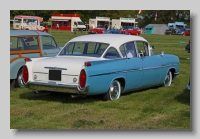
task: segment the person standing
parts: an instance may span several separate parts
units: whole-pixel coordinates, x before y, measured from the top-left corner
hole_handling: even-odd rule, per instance
[[[115,23],[114,28],[115,29],[117,29],[117,25]]]
[[[56,29],[59,30],[59,24],[57,22]]]
[[[108,29],[108,25],[106,23],[105,25],[105,29],[107,30]]]

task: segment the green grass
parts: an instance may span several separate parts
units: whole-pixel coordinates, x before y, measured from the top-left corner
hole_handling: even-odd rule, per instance
[[[134,130],[159,129],[174,130],[183,129],[190,130],[190,93],[185,88],[187,83],[188,83],[190,71],[190,59],[186,59],[191,56],[183,49],[190,38],[191,37],[172,35],[140,35],[148,40],[150,44],[155,45],[156,49],[153,52],[158,53],[161,51],[179,56],[180,60],[180,75],[176,77],[170,87],[160,87],[127,93],[121,96],[119,100],[103,102],[99,96],[90,96],[82,98],[70,98],[68,94],[60,93],[43,93],[35,94],[30,90],[26,88],[19,88],[11,89],[10,94],[10,128],[13,129],[103,129],[107,130],[116,129],[130,129]],[[59,45],[62,46],[68,41],[74,37],[87,34],[86,32],[78,32],[75,34],[68,31],[49,31],[55,38]],[[178,42],[181,40],[186,42],[183,46],[179,46]],[[168,43],[177,43],[175,44],[166,44]]]

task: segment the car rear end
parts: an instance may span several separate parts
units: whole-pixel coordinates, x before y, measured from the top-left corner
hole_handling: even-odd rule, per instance
[[[81,88],[81,86],[84,86],[84,71],[83,73],[82,69],[84,66],[86,59],[83,58],[82,60],[78,59],[74,57],[73,58],[67,57],[62,58],[62,57],[58,58],[54,57],[51,57],[47,58],[41,58],[25,59],[26,63],[23,68],[23,79],[27,87],[35,91],[46,91],[59,92],[63,92],[71,94],[86,94],[87,92],[87,87]]]

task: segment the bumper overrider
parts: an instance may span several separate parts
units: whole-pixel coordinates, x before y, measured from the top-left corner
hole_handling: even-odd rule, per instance
[[[89,86],[85,87],[86,88],[81,88],[77,85],[65,84],[46,83],[42,82],[30,82],[30,81],[26,83],[25,87],[26,87],[32,90],[37,91],[45,91],[56,92],[60,92],[72,94],[79,94],[86,95],[89,89]]]

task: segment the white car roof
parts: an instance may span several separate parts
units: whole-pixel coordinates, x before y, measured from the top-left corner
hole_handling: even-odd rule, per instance
[[[140,36],[131,35],[121,34],[89,34],[87,35],[79,36],[74,38],[69,41],[70,42],[85,41],[100,42],[107,43],[112,45],[117,44],[124,43],[126,42],[138,40],[145,41],[147,42],[147,40]]]

